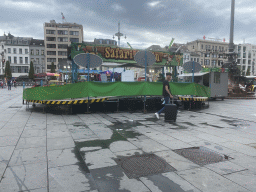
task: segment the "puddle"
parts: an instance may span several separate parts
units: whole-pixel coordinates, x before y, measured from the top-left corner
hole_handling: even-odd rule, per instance
[[[196,125],[189,122],[182,122],[184,123],[191,126],[196,126]]]
[[[71,124],[75,127],[80,127],[78,126],[86,127],[86,124],[83,122],[76,122],[73,124]]]
[[[113,133],[110,139],[102,140],[95,140],[80,142],[75,142],[76,146],[79,150],[84,147],[101,147],[103,149],[109,148],[110,144],[116,141],[127,141],[127,139],[117,132],[118,131],[113,130]]]
[[[213,127],[221,129],[225,127],[221,127],[216,125],[209,124],[205,122],[206,123],[199,123],[201,124]]]
[[[139,126],[143,125],[137,122],[138,121],[125,120],[125,123],[117,122],[113,123],[113,125],[106,126],[109,128],[113,130],[118,130],[123,129],[121,130],[129,129]]]
[[[142,135],[142,134],[131,130],[127,131],[129,130],[122,130],[118,131],[119,134],[126,138],[134,138]]]

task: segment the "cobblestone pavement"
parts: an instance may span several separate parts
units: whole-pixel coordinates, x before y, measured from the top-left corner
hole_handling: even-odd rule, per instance
[[[210,108],[199,111],[182,111],[178,114],[177,123],[165,123],[162,115],[158,121],[152,113],[131,113],[127,112],[113,113],[100,113],[69,115],[59,115],[26,110],[26,106],[22,104],[22,87],[10,90],[0,88],[0,192],[20,191],[43,192],[49,191],[64,192],[97,191],[101,192],[112,191],[132,191],[136,192],[145,191],[206,192],[231,192],[256,191],[256,119],[255,100],[227,100],[210,102]]]

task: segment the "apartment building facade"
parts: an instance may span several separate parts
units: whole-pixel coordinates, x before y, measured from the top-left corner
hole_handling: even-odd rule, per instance
[[[65,65],[67,61],[67,48],[71,43],[72,42],[82,43],[83,39],[83,26],[75,23],[56,23],[55,20],[52,20],[48,23],[44,23],[44,33],[45,55],[45,71],[50,71],[52,62],[54,63],[55,69],[61,68],[60,64],[61,65]]]
[[[12,77],[18,77],[21,75],[28,75],[29,69],[30,57],[29,46],[32,39],[31,37],[14,37],[12,36],[11,38],[7,38],[7,40],[4,46],[5,51],[5,55],[6,61],[9,61],[10,63],[12,73]]]
[[[197,40],[190,42],[187,43],[187,47],[190,53],[195,53],[200,56],[199,58],[199,62],[202,66],[203,67],[221,67],[226,61],[227,63],[226,53],[228,53],[228,48],[229,44],[224,42],[217,41],[203,40],[197,39],[199,40]],[[197,61],[197,56],[196,59]]]
[[[243,43],[245,44],[240,44],[236,45],[237,53],[238,51],[237,61],[237,65],[240,66],[241,74],[243,76],[251,76],[256,74],[255,72],[256,56],[256,45],[248,44]]]
[[[37,73],[41,73],[45,72],[45,51],[44,40],[34,39],[32,39],[30,43],[30,59],[33,63],[34,67],[34,72]]]

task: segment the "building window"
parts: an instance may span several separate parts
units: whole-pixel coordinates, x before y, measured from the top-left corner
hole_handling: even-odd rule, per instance
[[[239,58],[237,61],[237,64],[240,64],[241,60]]]
[[[22,67],[24,71],[24,73],[28,73],[28,66],[23,66],[25,67]]]
[[[194,45],[193,44],[192,49],[194,49]]]
[[[34,55],[34,49],[31,49],[31,55]]]
[[[212,50],[214,50],[214,46],[212,46]]]
[[[47,48],[56,48],[56,44],[47,44]]]
[[[243,52],[246,52],[246,47],[243,47]]]
[[[203,65],[203,59],[201,59],[201,65]]]
[[[55,34],[55,30],[46,30],[46,34]]]
[[[59,37],[58,40],[60,42],[68,42],[68,38],[66,37]]]
[[[109,44],[109,40],[107,40],[107,44]]]
[[[25,49],[25,54],[28,54],[28,49]]]
[[[13,53],[16,54],[16,48],[13,48]]]
[[[78,43],[79,42],[79,38],[70,38],[70,41],[73,42]]]
[[[8,60],[11,64],[11,58],[12,57],[8,56]]]
[[[67,49],[68,45],[69,44],[58,44],[58,48],[61,49]]]
[[[58,55],[64,56],[67,56],[67,52],[65,51],[60,51],[59,50]]]
[[[215,46],[215,51],[217,51],[217,46]]]
[[[212,66],[216,66],[216,60],[212,60]]]
[[[36,64],[39,64],[39,58],[36,58]]]
[[[14,63],[17,64],[17,57],[14,57]]]
[[[251,58],[251,52],[248,53],[248,58]]]
[[[23,57],[19,57],[19,63],[22,64],[23,64]]]
[[[39,55],[39,50],[37,48],[36,53],[36,55]]]
[[[8,53],[11,53],[11,48],[8,48]]]
[[[79,35],[79,31],[70,31],[70,35],[80,36]]]
[[[223,55],[221,54],[219,54],[219,58],[223,58]]]
[[[243,59],[243,64],[246,64],[246,59]]]
[[[204,55],[204,53],[201,53],[201,57],[205,56]]]
[[[246,58],[246,53],[243,53],[243,58]]]
[[[215,72],[214,75],[214,83],[220,84],[220,73],[219,72]]]
[[[201,49],[205,48],[204,47],[202,43],[201,45]]]
[[[47,55],[56,55],[56,51],[47,51]]]
[[[20,47],[19,52],[19,54],[22,54],[22,49]]]
[[[210,60],[209,59],[205,59],[205,65],[210,65]]]
[[[25,64],[28,64],[28,57],[25,57]]]
[[[251,60],[248,60],[248,64],[251,64]]]
[[[44,50],[41,50],[41,55],[44,55]]]
[[[193,61],[193,58],[191,58],[191,61]]]
[[[55,37],[46,37],[46,41],[55,41]]]
[[[21,66],[17,66],[18,72],[19,73],[21,73]]]
[[[56,62],[56,58],[47,58],[47,62]]]
[[[58,35],[68,35],[68,31],[64,30],[58,30]]]
[[[199,58],[197,58],[197,62],[199,63]]]

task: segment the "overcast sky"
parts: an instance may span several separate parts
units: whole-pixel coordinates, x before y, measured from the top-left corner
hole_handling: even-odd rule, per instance
[[[128,42],[135,48],[145,48],[151,45],[157,45],[164,46],[168,45],[173,37],[176,43],[184,43],[198,39],[202,39],[204,35],[208,38],[217,38],[223,40],[224,37],[228,43],[229,39],[231,6],[231,0],[161,0],[157,1],[153,0],[42,0],[33,0],[29,1],[21,0],[1,0],[0,7],[0,35],[9,32],[15,36],[26,37],[32,37],[38,39],[44,39],[43,24],[51,20],[55,20],[58,24],[62,22],[61,12],[63,12],[67,22],[82,24],[84,29],[84,41],[93,41],[94,38],[103,38],[112,39],[113,35],[118,31],[118,21],[121,21],[121,32],[127,36],[127,39],[121,38],[121,46],[127,46],[126,42]],[[246,43],[256,44],[256,37],[254,32],[256,31],[256,0],[236,0],[235,5],[235,20],[234,43],[243,43],[244,38]]]

